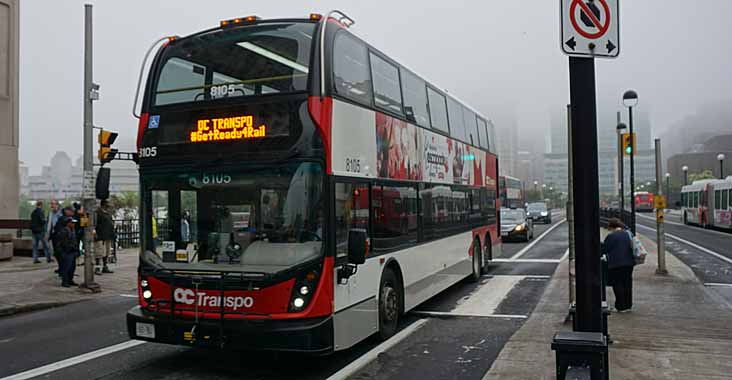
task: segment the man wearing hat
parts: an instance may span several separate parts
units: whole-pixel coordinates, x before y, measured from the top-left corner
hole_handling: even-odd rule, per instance
[[[78,254],[78,244],[75,233],[73,230],[76,220],[69,216],[65,216],[59,220],[60,228],[57,228],[57,234],[56,238],[62,261],[61,269],[62,287],[69,287],[76,284],[73,280],[76,264],[76,258]]]

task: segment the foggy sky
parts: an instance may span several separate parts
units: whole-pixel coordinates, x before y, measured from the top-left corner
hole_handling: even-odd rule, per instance
[[[101,100],[95,103],[95,124],[121,133],[116,144],[121,150],[134,150],[137,122],[130,113],[141,60],[149,45],[159,37],[174,34],[182,36],[218,25],[219,20],[254,14],[267,18],[305,17],[311,12],[325,13],[334,7],[345,12],[357,21],[353,31],[387,54],[495,120],[516,119],[522,136],[543,136],[552,112],[563,111],[568,99],[568,58],[559,51],[559,0],[489,1],[384,1],[378,0],[294,1],[94,0],[94,79],[101,84]],[[689,1],[685,0],[621,0],[620,58],[612,60],[596,59],[598,101],[620,109],[620,97],[626,88],[636,89],[657,135],[667,127],[709,103],[730,104],[732,99],[732,51],[730,47],[732,0]],[[66,150],[75,161],[82,149],[83,4],[81,0],[21,0],[20,5],[20,144],[20,158],[35,175],[57,150]]]

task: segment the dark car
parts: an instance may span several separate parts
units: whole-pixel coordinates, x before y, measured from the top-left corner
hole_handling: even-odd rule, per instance
[[[551,224],[552,220],[552,215],[551,211],[544,202],[537,202],[533,203],[530,203],[527,208],[528,217],[535,221],[542,222],[547,224]]]
[[[533,223],[531,219],[527,217],[526,212],[522,209],[510,209],[502,208],[501,211],[501,221],[500,219],[501,236],[504,241],[513,240],[519,240],[527,242],[534,237],[533,228]]]

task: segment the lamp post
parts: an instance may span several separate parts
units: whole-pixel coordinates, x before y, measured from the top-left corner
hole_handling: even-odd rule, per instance
[[[723,164],[725,159],[725,155],[722,153],[721,153],[717,155],[717,160],[719,161],[720,165],[720,179],[724,179],[724,175]]]
[[[538,185],[538,181],[536,180],[533,182],[534,186],[534,195],[535,197],[538,192],[538,188],[537,190]]]
[[[624,191],[624,166],[623,151],[622,136],[627,127],[624,123],[619,123],[616,128],[618,135],[618,172],[619,194],[619,207],[621,216],[621,220],[624,210],[624,200],[625,196]]]
[[[547,187],[546,184],[542,184],[542,186],[541,199],[544,200],[546,188]]]
[[[633,90],[628,90],[623,95],[623,105],[629,109],[629,132],[631,136],[631,145],[632,148],[630,154],[630,184],[631,192],[630,196],[631,210],[631,231],[635,236],[636,232],[635,198],[635,185],[634,162],[635,151],[637,147],[632,143],[635,140],[632,138],[634,131],[633,126],[633,113],[632,111],[633,107],[637,105],[638,101],[638,94]]]
[[[667,172],[665,174],[666,187],[666,191],[665,194],[667,198],[667,200],[670,196],[670,178],[671,174]]]
[[[684,176],[684,186],[688,185],[688,170],[689,170],[688,166],[684,165],[682,168],[682,169]]]

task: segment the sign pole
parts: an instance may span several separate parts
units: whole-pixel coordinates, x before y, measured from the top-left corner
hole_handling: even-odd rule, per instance
[[[668,195],[663,193],[662,176],[661,140],[656,137],[655,142],[656,177],[656,193],[659,198],[656,202],[657,229],[657,244],[658,266],[655,274],[663,275],[668,274],[666,267],[665,252],[664,214],[666,205],[665,198]]]
[[[572,130],[570,142],[573,148],[572,162],[573,174],[573,193],[583,195],[574,199],[574,216],[576,291],[576,330],[586,332],[602,332],[601,283],[599,201],[598,158],[596,111],[595,67],[593,58],[569,57],[570,80],[571,120]]]

